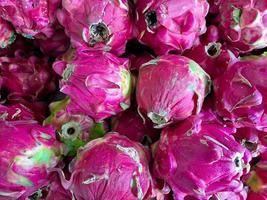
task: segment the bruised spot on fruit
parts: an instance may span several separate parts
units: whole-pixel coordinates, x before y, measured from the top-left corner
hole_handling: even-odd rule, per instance
[[[158,20],[157,22],[157,16],[156,11],[151,10],[151,11],[146,12],[145,15],[145,20],[148,28],[152,30],[156,28]]]
[[[209,44],[205,46],[205,50],[206,54],[210,57],[215,58],[220,55],[221,51],[221,49],[222,45],[219,43],[209,43]]]
[[[103,42],[106,43],[108,42],[110,38],[110,34],[108,29],[106,25],[102,22],[98,22],[100,23],[95,23],[90,25],[89,29],[90,33],[90,40],[89,42],[90,46],[94,46],[95,44]]]

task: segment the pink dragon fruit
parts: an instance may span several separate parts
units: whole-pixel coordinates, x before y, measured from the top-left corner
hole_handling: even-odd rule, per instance
[[[21,104],[18,103],[18,104],[7,106],[1,105],[0,103],[0,120],[9,121],[27,120],[35,120],[35,113],[27,107],[25,105]]]
[[[232,121],[235,126],[240,127],[250,127],[265,131],[267,130],[267,116],[266,112],[267,100],[267,88],[265,83],[267,80],[267,57],[263,57],[259,58],[251,58],[245,59],[235,63],[228,67],[227,71],[220,77],[214,81],[215,102],[216,106],[217,113],[222,116],[225,121]]]
[[[50,37],[54,34],[54,29],[53,25],[55,24],[56,18],[56,11],[60,4],[61,0],[38,0],[40,1],[34,0],[21,1],[13,0],[6,0],[4,1],[0,1],[0,17],[12,23],[18,33],[22,34],[24,37],[32,39],[35,38]]]
[[[248,200],[266,200],[267,198],[267,161],[265,160],[261,161],[260,161],[254,169],[254,170],[250,172],[250,175],[246,182],[249,187],[250,187],[250,191],[248,194]]]
[[[35,56],[26,56],[23,51],[19,50],[15,52],[14,57],[0,57],[0,65],[1,73],[3,80],[3,87],[7,89],[9,93],[9,97],[10,99],[23,97],[29,100],[34,100],[41,99],[45,97],[56,89],[55,81],[55,77],[52,69],[48,62],[48,58],[39,58]]]
[[[14,42],[16,38],[15,32],[14,31],[10,24],[7,21],[3,20],[0,16],[0,48],[5,48]]]
[[[230,45],[238,49],[242,52],[246,52],[250,51],[254,49],[258,49],[263,48],[267,46],[267,4],[266,0],[244,0],[240,1],[234,0],[221,0],[216,2],[219,6],[220,15],[220,26],[222,30],[222,33],[227,40],[229,41]]]
[[[209,77],[205,72],[198,64],[186,57],[174,55],[165,55],[152,60],[142,65],[141,69],[139,71],[139,78],[137,84],[137,100],[140,111],[153,121],[155,128],[161,128],[171,123],[182,120],[193,114],[196,114],[200,112],[205,96],[209,93]]]
[[[159,55],[165,54],[172,51],[180,53],[187,49],[191,48],[199,35],[205,33],[206,29],[206,24],[205,17],[208,12],[209,6],[206,0],[189,0],[185,1],[165,0],[137,0],[136,5],[137,11],[136,15],[136,19],[137,27],[139,31],[139,35],[138,37],[139,41],[149,46]]]
[[[178,200],[186,199],[190,197],[194,199],[208,199],[216,193],[225,191],[240,192],[243,187],[240,177],[244,174],[248,173],[251,156],[249,152],[237,142],[231,134],[230,130],[219,124],[203,120],[203,118],[192,116],[179,124],[163,129],[160,140],[157,145],[154,158],[153,173],[157,178],[165,180],[171,187],[174,194],[174,199]]]
[[[52,38],[40,39],[39,39],[35,41],[37,46],[39,46],[41,50],[44,54],[48,56],[57,57],[61,55],[67,51],[70,45],[70,43],[69,39],[65,34],[64,30],[60,29],[59,29],[50,37]]]
[[[219,41],[219,30],[214,26],[209,26],[206,33],[203,38],[201,38],[200,44],[195,46],[191,49],[186,51],[183,55],[192,59],[196,62],[210,75],[212,79],[216,78],[223,74],[223,72],[227,69],[229,62],[232,62],[232,59],[235,60],[234,54],[232,53],[222,45]]]
[[[51,127],[42,127],[34,122],[28,121],[4,122],[0,120],[0,144],[1,148],[0,155],[0,196],[5,198],[24,199],[40,188],[47,184],[48,169],[55,167],[58,162],[63,149],[60,143],[56,141],[55,134],[55,130]]]
[[[131,200],[144,199],[147,197],[151,184],[151,178],[149,170],[147,153],[141,145],[128,139],[124,136],[119,135],[115,133],[109,133],[103,138],[97,139],[90,142],[79,152],[77,159],[73,166],[71,167],[72,175],[70,184],[70,188],[77,200],[90,199],[90,200],[99,199],[112,199]]]
[[[102,120],[128,108],[130,104],[131,84],[131,76],[129,72],[129,59],[119,58],[109,53],[100,51],[91,51],[80,47],[73,55],[66,54],[68,55],[63,56],[63,60],[60,60],[54,63],[53,68],[63,78],[60,82],[61,92],[68,95],[70,97],[71,101],[67,109],[72,113],[88,115],[98,121]],[[73,57],[71,58],[65,58],[67,57]]]
[[[66,144],[67,150],[69,156],[75,156],[78,148],[85,145],[90,139],[94,139],[96,133],[98,137],[105,135],[106,130],[105,123],[95,123],[92,118],[88,116],[79,114],[73,114],[68,112],[67,106],[71,101],[67,98],[60,101],[54,102],[49,105],[51,114],[44,122],[44,124],[50,124],[58,130],[60,141]]]
[[[134,141],[145,142],[151,143],[156,141],[159,137],[160,131],[157,129],[153,129],[153,125],[150,121],[146,120],[145,123],[137,111],[137,107],[133,107],[121,113],[113,119],[113,126],[112,130],[121,134],[125,135],[130,139]]]
[[[267,136],[267,134],[254,128],[244,127],[245,128],[241,128],[237,129],[237,131],[234,136],[237,141],[238,141],[250,151],[253,157],[257,157],[258,156],[265,151],[267,151],[267,144],[262,143],[262,141],[261,140],[265,137],[263,136]]]
[[[103,0],[92,1],[86,0],[62,0],[62,9],[58,11],[57,16],[59,21],[65,29],[66,34],[71,38],[71,42],[74,47],[81,46],[87,46],[106,51],[111,51],[116,54],[120,54],[124,53],[127,40],[132,38],[132,31],[133,23],[131,17],[130,6],[129,8],[128,0]]]

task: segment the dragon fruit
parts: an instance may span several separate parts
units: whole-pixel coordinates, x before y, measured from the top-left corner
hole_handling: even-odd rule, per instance
[[[7,89],[9,93],[9,99],[14,99],[23,97],[24,98],[31,101],[44,98],[45,97],[56,89],[55,76],[51,67],[48,62],[48,58],[44,57],[45,58],[39,58],[33,55],[29,56],[25,55],[23,51],[17,50],[14,55],[14,57],[0,57],[0,68],[1,72],[0,73],[3,79],[3,88]]]
[[[199,199],[208,199],[216,193],[225,191],[240,192],[243,187],[240,177],[244,174],[248,173],[249,169],[249,163],[251,159],[251,155],[245,148],[235,141],[229,130],[223,126],[213,122],[205,121],[206,119],[200,117],[192,116],[179,124],[163,129],[160,140],[156,146],[153,169],[153,173],[157,178],[165,180],[171,187],[173,191],[175,199],[179,200],[188,197]]]
[[[186,51],[183,55],[189,58],[190,58],[196,62],[210,75],[213,80],[223,74],[223,72],[227,69],[229,62],[232,62],[232,60],[235,60],[234,54],[231,52],[224,46],[219,42],[219,31],[217,27],[213,26],[209,26],[206,33],[203,38],[201,38],[200,44],[195,46],[191,49]]]
[[[52,38],[40,39],[36,40],[36,45],[40,47],[41,51],[46,55],[54,57],[57,57],[61,55],[67,51],[70,45],[69,39],[65,34],[64,30],[60,29],[59,29],[50,37]]]
[[[185,1],[165,0],[137,0],[136,5],[136,18],[137,28],[139,32],[139,36],[138,37],[139,41],[149,46],[159,55],[165,54],[171,51],[180,53],[187,49],[191,48],[199,35],[205,33],[206,29],[206,24],[205,17],[208,13],[209,5],[206,0],[189,0]]]
[[[127,40],[132,38],[133,26],[133,21],[131,18],[131,14],[129,5],[127,0],[103,0],[92,1],[86,0],[62,0],[62,9],[58,11],[57,15],[58,19],[61,24],[65,29],[66,34],[70,37],[72,45],[75,47],[80,46],[85,46],[92,47],[96,49],[100,49],[106,51],[111,51],[116,54],[120,54],[124,53]]]
[[[18,33],[22,34],[24,37],[32,39],[35,38],[51,37],[54,32],[54,28],[56,20],[56,11],[60,4],[61,0],[38,0],[40,1],[34,0],[21,1],[11,0],[6,0],[4,1],[0,1],[0,17],[12,23]]]
[[[253,58],[248,58],[235,63],[228,67],[228,68],[223,75],[214,81],[215,103],[216,109],[218,114],[223,117],[224,121],[232,121],[236,127],[248,127],[255,128],[259,130],[266,131],[267,129],[267,115],[265,110],[267,105],[267,90],[265,82],[267,81],[267,57]]]
[[[266,200],[267,196],[267,161],[265,160],[263,160],[258,163],[256,167],[254,167],[254,170],[250,172],[250,176],[249,177],[246,181],[246,184],[250,187],[250,191],[248,194],[248,199],[251,200]]]
[[[27,120],[34,120],[35,118],[35,113],[27,107],[25,105],[21,104],[18,103],[18,104],[7,106],[1,105],[0,103],[0,120],[9,121]]]
[[[171,123],[182,120],[193,114],[196,114],[200,112],[205,96],[209,93],[209,88],[210,78],[198,64],[186,57],[174,55],[165,55],[152,60],[142,65],[139,71],[139,78],[137,84],[137,100],[140,111],[146,115],[154,124],[154,128],[161,128]]]
[[[13,29],[9,23],[4,20],[0,17],[0,48],[5,48],[14,42],[16,38],[15,31],[14,33]]]
[[[0,121],[0,144],[1,148],[0,155],[0,166],[1,170],[0,181],[0,196],[5,198],[24,199],[40,188],[47,184],[48,169],[55,167],[59,160],[63,150],[61,144],[55,140],[55,130],[51,127],[43,127],[31,121],[20,121],[8,122]]]
[[[115,133],[109,133],[103,138],[97,139],[90,142],[79,152],[77,159],[73,166],[71,168],[72,175],[70,184],[70,188],[77,200],[88,199],[125,199],[129,200],[144,199],[148,194],[151,184],[151,178],[149,170],[147,153],[141,145],[128,139],[124,136],[119,135]]]
[[[218,0],[217,3],[219,7],[220,15],[220,25],[221,31],[225,38],[229,41],[230,45],[236,48],[242,52],[248,52],[255,49],[259,49],[263,48],[267,46],[267,4],[266,0],[244,0],[240,1],[234,0]]]
[[[70,54],[63,56],[63,59],[55,62],[53,66],[54,70],[63,77],[60,82],[61,92],[62,92],[70,97],[71,101],[68,106],[68,110],[73,113],[88,115],[98,121],[102,120],[126,109],[130,106],[131,82],[131,76],[129,71],[129,59],[119,58],[107,52],[87,50],[83,48],[79,48],[71,56]]]
[[[156,129],[153,129],[153,124],[149,121],[148,120],[144,122],[137,111],[137,107],[131,107],[131,108],[121,113],[113,119],[113,126],[112,130],[126,136],[130,139],[134,141],[145,142],[151,143],[156,141],[159,137],[160,131]]]
[[[61,141],[66,144],[67,150],[69,156],[75,156],[77,151],[80,147],[85,145],[93,136],[94,132],[97,131],[98,136],[103,136],[106,132],[105,128],[104,123],[95,123],[92,118],[88,116],[79,114],[73,114],[68,112],[67,106],[71,101],[67,98],[60,101],[54,102],[49,105],[51,113],[49,117],[44,121],[44,124],[50,124],[57,129]]]

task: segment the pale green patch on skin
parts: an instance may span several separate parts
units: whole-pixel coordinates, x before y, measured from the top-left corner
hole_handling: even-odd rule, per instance
[[[27,34],[22,34],[23,36],[24,37],[28,39],[33,39],[35,38],[31,35]]]
[[[130,96],[132,87],[132,82],[131,75],[129,71],[123,68],[122,67],[120,71],[121,77],[121,89],[124,97],[126,97]]]
[[[50,140],[52,137],[49,135],[45,133],[41,132],[41,136],[43,139]]]
[[[9,39],[9,43],[7,44],[11,44],[16,40],[16,36],[15,32],[12,32],[12,34],[10,38]]]
[[[0,190],[0,196],[12,197],[14,194],[19,194],[19,192],[1,192]]]
[[[0,44],[1,49],[2,48],[6,48],[6,47],[14,42],[16,38],[16,36],[14,32],[12,32],[10,37],[9,37],[8,41]]]
[[[71,64],[67,64],[67,66],[65,70],[64,70],[62,75],[63,79],[63,80],[67,81],[73,73],[75,69],[75,65]]]
[[[141,67],[142,68],[146,66],[153,65],[157,65],[157,64],[159,60],[160,59],[155,58],[157,59],[153,59],[143,64]]]
[[[129,105],[125,103],[121,102],[120,105],[120,107],[124,110],[128,109],[129,107]]]
[[[190,61],[189,66],[190,71],[204,81],[205,87],[206,88],[205,95],[206,97],[209,93],[211,88],[211,82],[210,77],[196,62],[192,61]]]
[[[193,83],[189,85],[188,88],[190,91],[195,91],[196,89],[196,87],[194,83]]]
[[[49,166],[54,155],[54,152],[52,150],[45,147],[40,147],[42,148],[38,149],[32,158],[33,162],[40,165],[45,164],[48,166]]]
[[[238,24],[240,23],[240,19],[242,12],[240,9],[236,8],[235,7],[232,13],[232,17],[235,23]]]
[[[54,159],[52,158],[55,157],[55,152],[51,149],[42,145],[40,145],[31,150],[27,150],[20,155],[21,156],[16,156],[14,160],[18,166],[20,166],[25,169],[30,169],[33,167],[37,165],[45,165],[48,167],[50,166]]]
[[[16,181],[16,184],[22,185],[28,187],[32,187],[33,185],[32,181],[31,181],[27,178],[22,176],[19,180]]]

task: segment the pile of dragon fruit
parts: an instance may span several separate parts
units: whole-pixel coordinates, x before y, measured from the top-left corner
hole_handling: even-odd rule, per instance
[[[221,200],[267,200],[267,0],[0,0],[0,200]]]

